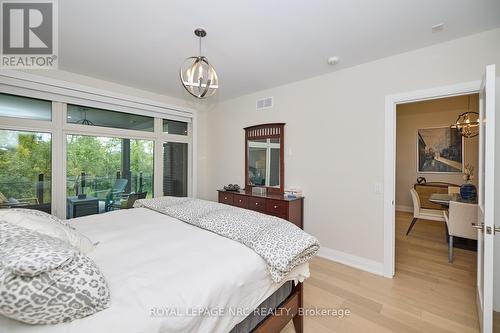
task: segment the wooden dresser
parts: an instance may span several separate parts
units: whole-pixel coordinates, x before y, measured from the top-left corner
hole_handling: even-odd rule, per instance
[[[302,229],[303,229],[303,197],[297,198],[287,198],[279,194],[271,194],[259,195],[246,191],[242,191],[234,192],[232,191],[218,190],[218,201],[221,203],[235,206],[260,212],[266,214],[276,216],[287,220],[293,223]]]

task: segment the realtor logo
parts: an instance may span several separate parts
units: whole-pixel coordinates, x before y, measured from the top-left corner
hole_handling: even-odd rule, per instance
[[[55,0],[37,1],[9,1],[1,1],[2,37],[1,68],[57,68],[57,17],[56,4]]]

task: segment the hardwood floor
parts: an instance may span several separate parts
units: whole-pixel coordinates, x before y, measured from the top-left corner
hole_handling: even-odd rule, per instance
[[[359,270],[318,257],[311,262],[311,276],[304,284],[304,302],[306,308],[348,308],[352,313],[349,317],[339,318],[328,316],[305,316],[305,333],[351,332],[480,332],[475,303],[476,253],[455,248],[455,258],[453,264],[447,263],[447,248],[444,225],[439,222],[422,220],[418,221],[409,236],[404,235],[413,217],[409,213],[398,213],[396,215],[396,274],[393,280]],[[294,333],[294,327],[290,322],[280,333]]]

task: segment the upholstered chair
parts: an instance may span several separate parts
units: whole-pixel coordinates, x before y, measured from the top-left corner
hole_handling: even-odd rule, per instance
[[[413,209],[414,213],[413,215],[413,219],[407,231],[406,235],[408,235],[414,226],[418,219],[422,219],[429,220],[445,222],[443,214],[441,210],[427,209],[421,208],[420,200],[418,194],[416,190],[412,188],[410,190],[413,202]]]
[[[448,260],[451,264],[453,260],[453,236],[477,240],[477,230],[472,227],[472,223],[477,223],[477,204],[463,203],[455,201],[450,201],[449,212],[444,211],[443,215],[447,223],[449,235],[448,250]]]

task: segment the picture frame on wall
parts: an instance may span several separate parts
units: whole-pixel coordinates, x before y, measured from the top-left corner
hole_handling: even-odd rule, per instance
[[[462,173],[464,168],[464,140],[461,134],[455,129],[448,127],[435,127],[431,128],[417,129],[417,173]]]

